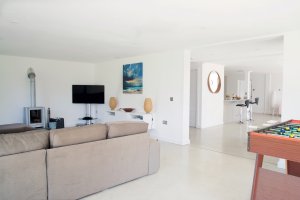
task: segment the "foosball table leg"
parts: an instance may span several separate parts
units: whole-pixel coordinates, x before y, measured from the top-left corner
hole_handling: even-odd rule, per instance
[[[264,155],[260,154],[257,154],[256,159],[254,174],[253,183],[252,187],[251,200],[255,200],[258,179],[259,173],[258,175],[259,171],[259,168],[261,168],[263,163],[263,159]]]

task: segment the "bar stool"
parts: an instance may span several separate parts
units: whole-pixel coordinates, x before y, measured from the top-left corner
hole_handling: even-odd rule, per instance
[[[245,104],[236,104],[237,107],[240,107],[240,119],[239,123],[243,123],[243,109],[244,107],[248,108],[249,106],[249,100],[247,100],[246,99]]]
[[[256,97],[254,102],[252,101],[249,102],[250,106],[249,113],[250,111],[250,120],[249,118],[250,121],[253,120],[253,115],[252,106],[253,104],[257,104],[258,106],[259,99],[260,98]]]

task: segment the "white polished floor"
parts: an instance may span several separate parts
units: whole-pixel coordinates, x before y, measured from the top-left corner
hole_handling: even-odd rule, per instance
[[[195,199],[212,200],[249,200],[251,190],[254,167],[254,154],[247,152],[247,128],[249,124],[232,123],[205,129],[190,128],[190,134],[191,144],[184,146],[161,142],[161,166],[159,172],[153,175],[144,177],[101,192],[85,198],[85,200],[151,200],[163,199],[166,200],[177,200],[186,199],[191,200]],[[255,121],[251,122],[252,125],[258,125],[260,128],[264,122],[271,119],[279,120],[279,118],[268,115],[255,115]],[[276,160],[271,158],[263,165],[267,168],[278,170],[274,164]]]

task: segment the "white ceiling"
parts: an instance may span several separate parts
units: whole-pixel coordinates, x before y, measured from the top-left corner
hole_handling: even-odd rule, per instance
[[[288,31],[300,29],[300,1],[296,0],[150,0],[42,0],[0,0],[0,54],[36,57],[55,59],[71,60],[87,62],[97,62],[110,59],[133,56],[179,48],[192,48],[209,44],[274,34],[278,34]]]
[[[269,36],[271,37],[266,37],[247,40],[243,41],[231,42],[215,45],[211,45],[192,49],[192,62],[196,63],[209,62],[216,63],[224,65],[226,71],[241,71],[239,70],[266,73],[266,72],[279,73],[282,71],[283,61],[283,36]],[[198,66],[195,63],[194,66]]]

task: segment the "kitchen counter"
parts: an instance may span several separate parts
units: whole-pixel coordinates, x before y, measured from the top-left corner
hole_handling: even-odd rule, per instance
[[[244,104],[244,103],[246,99],[242,99],[238,100],[224,100],[224,105],[223,122],[226,123],[235,122],[239,122],[240,118],[240,107],[237,107],[236,104]],[[245,122],[246,118],[246,109],[244,109],[243,114],[243,119]]]

